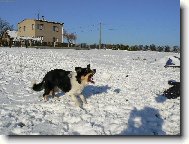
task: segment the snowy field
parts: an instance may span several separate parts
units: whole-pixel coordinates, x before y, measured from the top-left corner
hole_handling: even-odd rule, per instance
[[[168,80],[175,80],[180,82],[180,68],[164,68],[168,58],[175,56],[180,57],[180,55],[175,53],[155,52],[148,51],[144,52],[140,51],[136,52],[107,50],[64,50],[54,49],[16,48],[0,48],[0,134],[3,135],[180,135],[180,96],[176,99],[166,99],[162,94],[164,90],[169,88]],[[91,84],[86,87],[83,92],[89,104],[83,105],[83,109],[76,107],[70,98],[61,92],[57,93],[60,98],[49,99],[49,102],[43,102],[42,97],[43,91],[39,92],[35,92],[31,88],[33,81],[40,82],[44,76],[48,71],[56,68],[73,71],[76,66],[86,67],[90,62],[91,68],[95,68],[97,71],[94,77],[95,84]]]

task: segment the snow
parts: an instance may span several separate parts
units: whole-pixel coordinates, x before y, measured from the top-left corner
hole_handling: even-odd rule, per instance
[[[17,33],[17,31],[13,31],[7,30],[8,35],[12,38],[16,38],[17,36],[18,31]]]
[[[98,50],[48,49],[22,48],[0,48],[0,134],[5,135],[176,135],[180,134],[180,96],[176,99],[166,99],[162,94],[164,90],[169,88],[168,80],[180,81],[180,69],[171,67],[165,68],[164,66],[169,58],[180,57],[180,54],[174,53],[143,51],[130,52],[132,51]],[[56,68],[74,71],[76,66],[86,67],[90,62],[91,68],[95,68],[97,71],[94,77],[95,84],[91,84],[86,87],[83,92],[86,97],[88,104],[84,104],[82,109],[75,106],[74,102],[62,92],[57,93],[60,98],[49,99],[49,102],[43,102],[42,97],[43,91],[37,93],[31,89],[33,81],[40,82],[46,73],[51,70]]]
[[[18,36],[18,32],[17,31],[13,31],[7,30],[8,35],[12,38],[14,38],[13,41],[18,41],[22,39],[23,40],[28,40],[41,41],[41,38],[37,38],[29,37]]]

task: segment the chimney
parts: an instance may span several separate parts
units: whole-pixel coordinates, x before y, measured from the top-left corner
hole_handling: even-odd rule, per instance
[[[43,22],[45,20],[43,15],[42,18]]]

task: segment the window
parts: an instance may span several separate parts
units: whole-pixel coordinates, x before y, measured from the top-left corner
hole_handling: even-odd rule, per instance
[[[25,27],[24,25],[23,30],[26,31],[26,26]]]
[[[58,27],[57,26],[53,26],[53,30],[54,32],[58,32]]]
[[[32,30],[36,29],[35,28],[33,23],[32,26]]]
[[[53,42],[58,42],[58,38],[53,37]]]
[[[53,36],[53,42],[57,41],[56,40],[55,36],[54,38]]]
[[[44,30],[44,25],[42,24],[38,24],[37,27],[39,30]]]

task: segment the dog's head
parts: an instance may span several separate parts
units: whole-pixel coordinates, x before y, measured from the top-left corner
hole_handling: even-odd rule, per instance
[[[89,65],[88,63],[87,68],[76,67],[75,70],[77,74],[76,78],[79,83],[81,84],[81,82],[84,82],[89,83],[87,82],[95,83],[93,80],[93,76],[96,72],[96,69],[90,69],[90,63]]]

